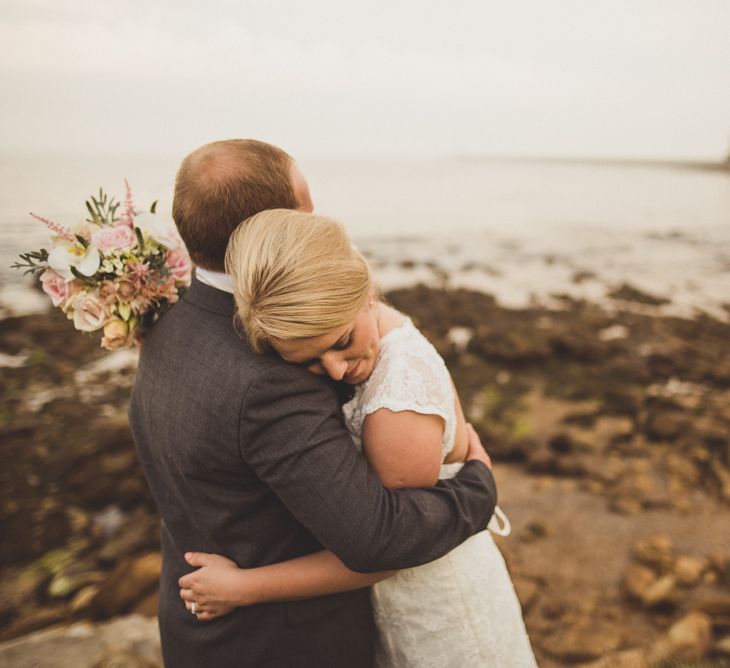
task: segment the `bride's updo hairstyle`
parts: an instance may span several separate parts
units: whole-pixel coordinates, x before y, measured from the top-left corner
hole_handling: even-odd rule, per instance
[[[237,320],[242,325],[254,351],[264,352],[270,349],[272,341],[290,341],[323,335],[353,321],[370,295],[371,279],[368,264],[353,244],[341,224],[332,219],[289,209],[272,209],[252,216],[239,225],[230,238],[225,259],[226,270],[233,278]]]

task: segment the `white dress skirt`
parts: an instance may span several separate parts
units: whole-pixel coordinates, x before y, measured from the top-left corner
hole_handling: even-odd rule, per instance
[[[502,556],[487,530],[473,536],[440,559],[416,568],[406,569],[372,587],[372,598],[378,637],[375,664],[381,668],[533,668],[536,664],[523,621],[520,606]],[[356,387],[354,396],[343,408],[344,416],[356,442],[359,446],[365,416],[382,408],[396,412],[405,410],[439,415],[445,422],[442,455],[444,459],[454,446],[456,429],[455,399],[449,375],[441,356],[407,318],[403,325],[387,333],[380,341],[380,350],[373,373],[366,381]],[[461,464],[442,465],[441,478],[453,477]],[[493,519],[489,528],[498,528]]]

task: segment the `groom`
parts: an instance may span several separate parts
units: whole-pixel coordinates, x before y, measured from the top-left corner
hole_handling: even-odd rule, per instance
[[[413,567],[438,558],[487,525],[497,500],[487,456],[478,449],[456,478],[426,489],[390,490],[384,488],[353,444],[341,420],[338,399],[328,382],[274,356],[254,354],[233,327],[234,304],[229,278],[223,273],[225,248],[231,233],[241,221],[265,208],[313,209],[306,181],[292,159],[277,147],[251,140],[230,140],[205,145],[184,159],[176,180],[173,217],[198,269],[188,292],[154,327],[144,341],[129,411],[134,438],[147,479],[162,516],[161,536],[163,556],[159,616],[163,653],[167,667],[368,667],[373,665],[374,628],[368,589],[317,598],[241,608],[212,622],[202,622],[188,612],[178,593],[177,579],[191,570],[182,557],[187,550],[226,554],[244,568],[286,560],[327,548],[353,570],[365,572]]]

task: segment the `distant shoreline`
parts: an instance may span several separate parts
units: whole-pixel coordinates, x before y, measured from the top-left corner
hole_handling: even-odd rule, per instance
[[[625,167],[642,167],[680,169],[690,169],[720,172],[730,174],[730,156],[727,160],[720,162],[689,160],[633,159],[634,158],[586,157],[521,156],[477,155],[462,155],[453,156],[458,160],[469,162],[506,162],[523,163],[591,165]]]

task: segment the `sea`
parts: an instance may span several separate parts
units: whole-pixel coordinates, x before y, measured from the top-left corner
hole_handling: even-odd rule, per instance
[[[421,283],[446,288],[467,288],[489,292],[508,309],[540,304],[559,309],[567,297],[598,302],[609,308],[628,308],[691,318],[703,313],[728,322],[730,318],[730,171],[702,169],[692,165],[454,157],[427,159],[301,159],[299,164],[308,179],[317,212],[340,220],[372,264],[375,278],[384,290]],[[3,241],[0,251],[0,317],[38,312],[48,308],[48,300],[34,287],[31,278],[10,267],[20,253],[48,246],[48,231],[30,212],[67,224],[85,216],[84,200],[101,188],[120,199],[124,197],[124,178],[129,180],[137,209],[146,209],[158,199],[158,214],[170,217],[174,174],[182,156],[8,154],[0,156],[0,229]],[[667,302],[656,306],[627,303],[611,296],[624,284]]]

